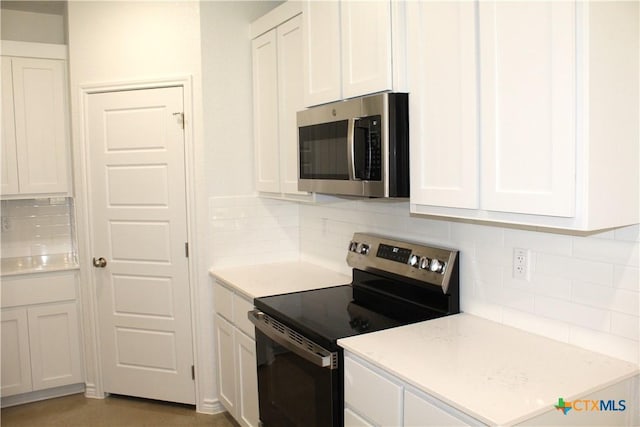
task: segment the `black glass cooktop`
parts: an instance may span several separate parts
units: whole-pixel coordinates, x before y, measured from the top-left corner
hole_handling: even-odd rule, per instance
[[[254,302],[255,307],[273,317],[329,350],[333,350],[337,339],[401,325],[402,323],[368,309],[354,302],[352,288],[349,284],[333,287],[258,298]]]
[[[445,315],[440,311],[416,305],[415,301],[407,301],[382,295],[378,291],[374,292],[360,286],[342,285],[333,287],[258,298],[253,301],[256,308],[329,350],[333,351],[337,349],[336,341],[342,338],[408,324]]]

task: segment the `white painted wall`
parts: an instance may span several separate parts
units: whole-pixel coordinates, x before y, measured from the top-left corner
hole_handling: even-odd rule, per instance
[[[204,178],[207,168],[204,152],[202,108],[202,76],[200,32],[200,3],[193,1],[156,2],[119,1],[74,1],[68,3],[69,56],[72,132],[76,170],[75,192],[78,215],[78,237],[80,254],[90,255],[90,239],[86,209],[86,195],[90,190],[85,185],[81,168],[84,139],[81,124],[80,90],[87,85],[127,83],[137,81],[190,77],[192,84],[192,117],[186,118],[192,144],[188,149],[196,161],[191,175],[195,194],[191,205],[196,219],[193,224],[196,232],[207,229],[207,192]],[[195,287],[198,299],[193,311],[197,322],[204,329],[196,331],[203,346],[197,348],[196,361],[198,379],[197,410],[210,411],[216,400],[213,352],[201,350],[211,348],[213,339],[211,331],[212,295],[206,268],[208,261],[206,242],[201,237],[202,248],[190,242],[197,273],[191,285]],[[95,338],[90,313],[95,311],[90,299],[84,297],[83,304],[85,339],[88,343],[85,356],[87,362],[86,377],[88,389],[100,391],[94,352]],[[91,282],[91,271],[84,261],[80,278],[87,288]]]
[[[206,1],[201,3],[202,26],[201,24],[203,77],[204,133],[206,144],[207,172],[207,186],[211,197],[254,194],[252,95],[252,64],[250,40],[250,23],[281,3],[273,1]]]

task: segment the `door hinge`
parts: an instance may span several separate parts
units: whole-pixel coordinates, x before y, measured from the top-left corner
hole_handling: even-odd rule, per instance
[[[185,242],[185,257],[189,258],[189,246],[188,242]]]
[[[178,124],[180,125],[183,130],[185,126],[185,119],[184,112],[176,112],[172,115],[177,117]]]
[[[195,380],[195,368],[193,364],[191,367],[191,370],[192,380]]]

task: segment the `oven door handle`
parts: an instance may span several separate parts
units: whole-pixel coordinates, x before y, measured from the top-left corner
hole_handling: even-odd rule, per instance
[[[248,319],[255,325],[256,329],[278,344],[299,356],[321,368],[337,369],[337,353],[329,351],[309,340],[303,337],[298,333],[277,321],[259,310],[253,310],[248,312]]]

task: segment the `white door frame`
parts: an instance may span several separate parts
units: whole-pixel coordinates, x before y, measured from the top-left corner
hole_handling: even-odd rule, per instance
[[[187,229],[189,245],[188,272],[189,276],[191,309],[191,323],[193,342],[193,354],[196,371],[195,385],[196,409],[201,410],[200,384],[198,372],[208,371],[200,368],[206,362],[198,352],[198,347],[201,328],[199,320],[199,306],[198,259],[196,255],[200,246],[198,241],[196,204],[194,136],[195,135],[192,76],[177,76],[160,79],[139,80],[84,84],[79,84],[79,99],[77,135],[73,145],[76,222],[77,229],[78,251],[80,262],[80,288],[81,326],[83,342],[84,360],[85,396],[95,398],[105,398],[103,385],[100,358],[100,348],[98,328],[98,304],[94,269],[91,263],[93,242],[93,227],[89,194],[89,162],[87,146],[88,114],[88,96],[95,93],[129,90],[172,87],[183,87],[184,105],[185,171],[187,211]]]

